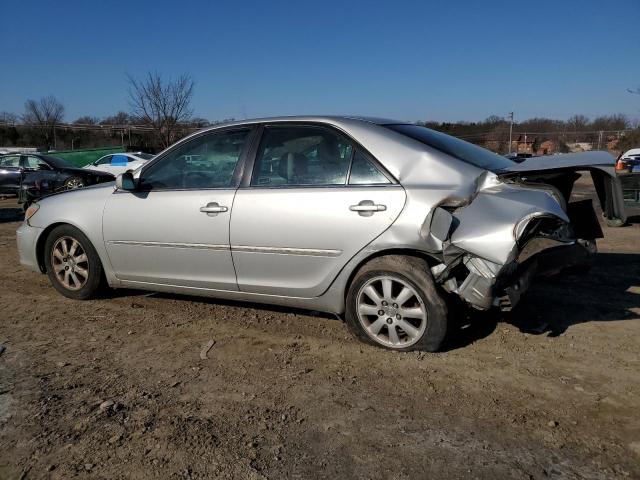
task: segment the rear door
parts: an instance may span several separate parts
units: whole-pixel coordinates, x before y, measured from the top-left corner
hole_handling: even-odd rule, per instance
[[[335,130],[317,125],[266,126],[256,154],[250,182],[237,191],[232,214],[230,237],[239,290],[248,292],[299,297],[316,297],[324,292],[343,267],[353,256],[390,226],[404,207],[405,191],[353,142]]]

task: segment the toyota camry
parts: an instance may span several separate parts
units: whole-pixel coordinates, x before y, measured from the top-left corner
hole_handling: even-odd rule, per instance
[[[389,120],[347,117],[283,117],[229,123],[197,132],[170,147],[137,170],[120,174],[116,181],[47,196],[31,205],[17,234],[21,263],[48,276],[54,288],[71,299],[93,299],[105,287],[171,292],[320,310],[342,315],[353,332],[364,341],[394,350],[438,350],[452,321],[447,309],[450,297],[474,309],[513,308],[534,278],[585,265],[596,251],[596,239],[603,236],[599,221],[590,200],[572,201],[572,186],[582,171],[592,177],[606,222],[616,226],[625,222],[622,194],[611,155],[600,152],[536,158],[517,163],[474,145],[418,125]]]

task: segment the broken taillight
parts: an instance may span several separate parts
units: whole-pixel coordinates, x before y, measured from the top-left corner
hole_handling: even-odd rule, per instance
[[[631,169],[631,164],[626,160],[628,159],[620,159],[616,162],[615,169],[615,170],[619,172],[624,171],[630,171]]]

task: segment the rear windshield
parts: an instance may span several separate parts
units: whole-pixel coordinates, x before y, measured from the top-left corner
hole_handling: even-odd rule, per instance
[[[150,154],[144,153],[134,153],[135,156],[144,160],[149,160],[153,158],[155,156]]]
[[[431,147],[477,167],[495,172],[501,171],[513,166],[514,162],[502,156],[468,142],[459,139],[418,125],[400,124],[398,125],[386,125],[386,127]]]

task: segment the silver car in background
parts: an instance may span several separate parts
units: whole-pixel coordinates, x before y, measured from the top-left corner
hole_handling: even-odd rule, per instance
[[[519,164],[463,141],[416,125],[389,120],[342,117],[283,117],[230,123],[201,131],[168,148],[136,172],[120,174],[116,182],[45,197],[31,207],[17,233],[21,264],[48,275],[57,291],[73,299],[92,299],[103,285],[206,296],[319,310],[342,315],[355,334],[366,342],[396,350],[422,349],[432,351],[440,348],[451,323],[447,313],[450,298],[477,309],[512,308],[535,275],[555,273],[567,267],[580,266],[595,252],[595,239],[603,235],[590,201],[568,202],[578,170],[591,172],[607,220],[618,224],[625,221],[619,182],[615,175],[613,157],[600,152],[528,160]]]

